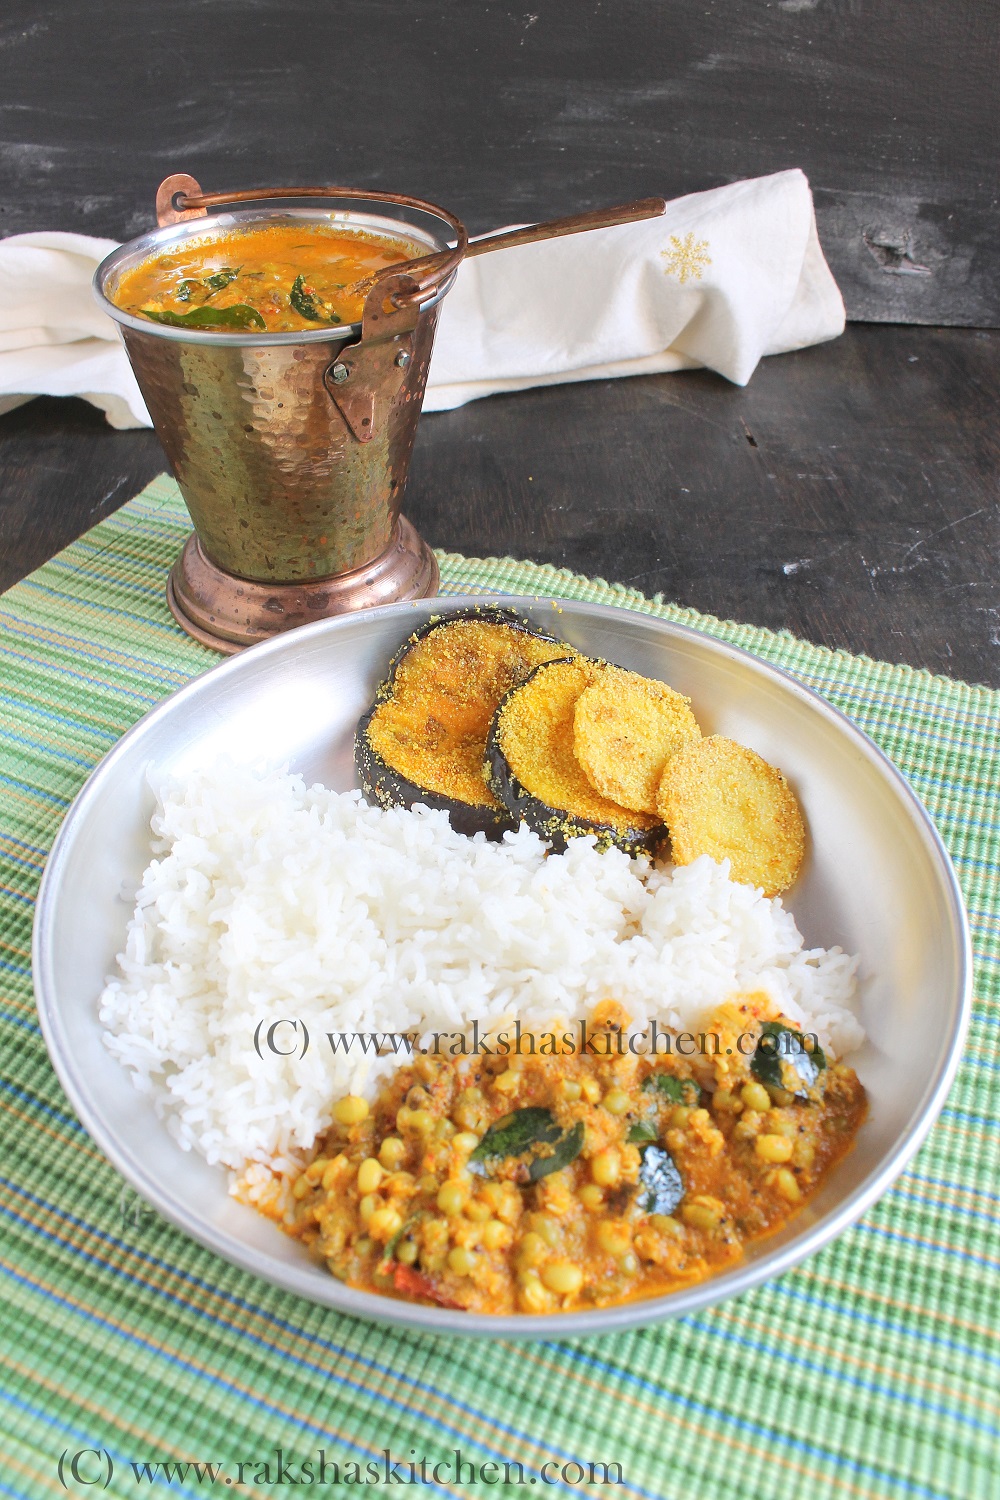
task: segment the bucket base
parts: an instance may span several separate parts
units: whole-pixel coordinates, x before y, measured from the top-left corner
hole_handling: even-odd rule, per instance
[[[432,551],[406,519],[400,516],[394,540],[384,553],[362,568],[325,578],[299,583],[264,583],[245,580],[223,570],[209,560],[192,532],[172,569],[167,584],[167,601],[174,618],[188,634],[209,648],[229,655],[312,621],[380,605],[436,595],[440,573]]]

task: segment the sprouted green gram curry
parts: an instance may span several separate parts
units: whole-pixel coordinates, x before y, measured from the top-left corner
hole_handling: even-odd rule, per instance
[[[221,330],[278,332],[332,327],[359,321],[372,275],[423,252],[409,240],[344,231],[343,226],[295,222],[278,222],[221,236],[183,241],[123,274],[113,300],[124,311],[170,326]]]
[[[704,1279],[741,1257],[744,1245],[779,1228],[817,1188],[827,1170],[849,1150],[866,1112],[865,1092],[852,1069],[826,1060],[820,1047],[778,1018],[766,996],[754,993],[727,1004],[711,1020],[719,1051],[693,1057],[636,1057],[615,1045],[628,1020],[620,1006],[606,1001],[594,1011],[598,1050],[557,1055],[419,1056],[392,1076],[372,1106],[360,1095],[343,1097],[315,1158],[295,1180],[282,1227],[311,1246],[333,1274],[353,1287],[416,1301],[487,1313],[545,1313],[602,1306],[658,1295]]]

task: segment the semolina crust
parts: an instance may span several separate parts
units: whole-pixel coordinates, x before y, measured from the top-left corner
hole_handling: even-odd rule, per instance
[[[529,794],[550,809],[557,809],[578,820],[622,831],[654,828],[661,822],[657,816],[630,810],[600,794],[589,781],[574,753],[574,717],[579,696],[608,670],[605,663],[580,657],[566,661],[554,661],[534,673],[515,693],[499,717],[496,741],[514,777]]]
[[[717,861],[730,860],[732,880],[760,887],[766,896],[775,896],[792,885],[801,868],[806,846],[805,826],[798,801],[782,773],[748,748],[720,735],[686,743],[667,763],[658,794],[658,809],[670,832],[674,864],[686,866],[705,853]]]
[[[435,629],[414,643],[397,665],[391,693],[376,709],[367,728],[368,742],[385,763],[417,787],[472,805],[497,809],[500,805],[484,779],[483,764],[486,739],[492,717],[503,696],[541,663],[566,654],[567,647],[517,628],[487,620],[457,619]]]
[[[702,735],[688,699],[665,684],[610,664],[599,679],[585,689],[576,703],[573,728],[574,753],[590,783],[603,797],[634,811],[656,814],[658,789],[667,759],[689,739],[699,739]]]

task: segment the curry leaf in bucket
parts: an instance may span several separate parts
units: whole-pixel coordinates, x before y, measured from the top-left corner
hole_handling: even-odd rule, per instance
[[[184,314],[141,308],[142,315],[154,321],[171,326],[200,329],[215,328],[246,329],[266,330],[266,323],[259,313],[244,303],[225,308],[197,307]]]
[[[665,1148],[655,1145],[648,1145],[643,1149],[639,1177],[638,1206],[643,1213],[670,1215],[685,1196],[685,1187],[679,1171],[670,1154]]]
[[[191,301],[193,294],[204,294],[202,300],[207,301],[217,292],[229,285],[239,274],[241,268],[223,267],[217,272],[207,276],[203,280],[195,278],[187,278],[181,281],[174,294],[177,300],[187,303]]]
[[[492,1161],[523,1156],[537,1148],[552,1148],[545,1153],[532,1156],[528,1169],[528,1179],[533,1182],[567,1165],[579,1155],[584,1140],[584,1127],[581,1121],[565,1132],[547,1108],[531,1106],[512,1112],[489,1127],[479,1144],[469,1157],[469,1168],[480,1175],[489,1175]]]
[[[289,301],[293,309],[306,319],[313,321],[340,324],[340,317],[325,307],[321,308],[316,294],[305,289],[305,277],[301,273],[294,281],[289,294]]]
[[[785,1089],[799,1099],[808,1099],[808,1089],[814,1085],[820,1072],[826,1067],[825,1054],[817,1041],[810,1037],[808,1046],[803,1034],[778,1022],[768,1022],[762,1024],[761,1035],[750,1063],[752,1073],[762,1084]]]

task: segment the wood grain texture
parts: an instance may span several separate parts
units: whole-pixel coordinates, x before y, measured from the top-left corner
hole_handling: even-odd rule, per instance
[[[42,397],[0,417],[0,590],[6,589],[123,504],[167,466],[162,449],[153,432],[117,432],[108,425],[102,413],[81,400]]]
[[[1000,438],[996,394],[1000,384],[1000,333],[854,326],[832,344],[763,361],[745,390],[706,371],[588,383],[495,397],[422,419],[403,509],[433,545],[474,555],[502,554],[548,562],[639,588],[716,615],[792,631],[813,641],[1000,687]],[[40,400],[0,418],[0,584],[7,586],[123,502],[165,465],[158,442],[150,432],[115,433],[82,401]]]
[[[155,186],[169,171],[190,170],[208,189],[316,180],[411,192],[448,204],[476,231],[583,210],[651,193],[672,196],[795,165],[813,181],[821,238],[854,320],[1000,325],[1000,208],[997,201],[997,81],[1000,76],[1000,7],[977,0],[903,7],[893,0],[535,0],[533,10],[453,0],[106,0],[6,0],[0,18],[0,234],[57,227],[127,239],[151,225]]]

